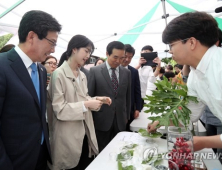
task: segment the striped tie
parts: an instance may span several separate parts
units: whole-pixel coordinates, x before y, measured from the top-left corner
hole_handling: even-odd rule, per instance
[[[115,68],[111,68],[112,70],[111,78],[113,90],[114,90],[114,94],[117,95],[118,83],[117,77],[115,73],[116,68],[115,70]]]

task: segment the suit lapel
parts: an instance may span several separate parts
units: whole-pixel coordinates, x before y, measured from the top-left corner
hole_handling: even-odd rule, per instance
[[[107,68],[105,63],[104,63],[101,69],[102,74],[109,85],[110,86],[110,90],[111,88],[114,94],[114,91],[112,85],[110,76]]]
[[[26,68],[22,60],[18,54],[13,50],[10,51],[11,54],[8,55],[8,59],[12,61],[12,62],[11,66],[14,71],[17,75],[21,81],[28,90],[33,97],[38,106],[39,106],[39,103],[37,94],[34,86],[30,76],[27,69]]]

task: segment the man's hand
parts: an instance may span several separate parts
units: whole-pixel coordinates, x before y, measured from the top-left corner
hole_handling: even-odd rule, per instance
[[[141,65],[146,63],[147,62],[145,58],[144,60],[144,57],[140,57],[139,62],[140,67]]]
[[[193,145],[194,151],[196,151],[200,150],[204,148],[203,143],[204,142],[203,137],[198,136],[194,136],[193,139]]]
[[[134,117],[135,119],[139,117],[139,113],[141,113],[137,110],[135,110],[134,115]]]
[[[155,121],[152,123],[148,124],[147,129],[147,130],[149,133],[152,132],[156,131],[157,128],[156,127],[159,123],[159,121]]]
[[[161,65],[161,61],[159,57],[156,57],[153,61],[153,62],[158,64],[160,66]]]
[[[137,69],[138,69],[142,66],[141,65],[146,63],[147,61],[142,57],[140,57],[139,62],[137,66],[134,67]]]

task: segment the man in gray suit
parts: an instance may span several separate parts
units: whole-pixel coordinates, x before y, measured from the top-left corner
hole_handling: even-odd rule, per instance
[[[111,98],[112,102],[111,106],[103,105],[98,112],[93,112],[93,116],[97,139],[100,153],[118,132],[126,130],[126,124],[130,118],[131,98],[131,74],[129,70],[119,65],[125,57],[124,44],[118,41],[113,41],[108,44],[106,54],[107,58],[106,62],[98,66],[90,68],[90,71],[88,83],[88,89],[90,97],[99,96],[107,96]]]

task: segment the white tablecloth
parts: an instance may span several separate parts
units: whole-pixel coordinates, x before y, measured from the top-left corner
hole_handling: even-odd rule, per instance
[[[149,144],[146,143],[146,139],[142,137],[137,133],[131,132],[119,132],[115,137],[106,147],[95,159],[86,169],[87,170],[116,170],[118,169],[116,161],[110,158],[110,153],[119,153],[121,147],[127,144],[128,141],[139,144],[140,145],[148,146]],[[219,161],[217,160],[204,160],[205,165],[207,166],[208,170],[222,170],[222,167]],[[158,146],[158,149],[159,153],[167,152],[167,144],[166,140],[162,139],[156,139],[155,141]],[[198,152],[207,152],[211,153],[213,152],[212,149],[204,149]]]

